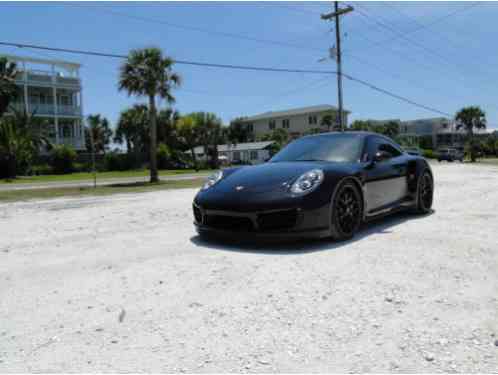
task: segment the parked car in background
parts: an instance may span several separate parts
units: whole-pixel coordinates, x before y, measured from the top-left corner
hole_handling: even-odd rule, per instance
[[[458,161],[463,162],[464,157],[464,153],[461,151],[454,148],[446,148],[438,150],[438,161],[440,162],[444,160],[451,162],[458,160]]]

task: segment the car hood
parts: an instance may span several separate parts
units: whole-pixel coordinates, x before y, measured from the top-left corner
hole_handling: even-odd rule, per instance
[[[351,164],[322,162],[272,162],[253,166],[248,166],[232,170],[228,170],[225,177],[214,186],[211,191],[223,193],[232,192],[236,190],[257,193],[281,190],[282,191],[287,190],[290,184],[296,179],[304,173],[313,169],[322,169],[326,175],[335,172],[342,172],[351,171]]]

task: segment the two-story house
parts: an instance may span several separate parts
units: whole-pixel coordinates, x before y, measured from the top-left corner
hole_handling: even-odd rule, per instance
[[[273,130],[280,128],[285,129],[293,139],[315,130],[325,131],[329,130],[327,126],[322,126],[322,118],[329,115],[333,120],[333,127],[338,124],[338,108],[330,105],[317,105],[313,106],[277,111],[271,111],[252,116],[246,117],[243,121],[256,139],[260,139],[264,135],[272,133]],[[343,114],[343,123],[347,126],[347,118],[350,112],[344,109]]]

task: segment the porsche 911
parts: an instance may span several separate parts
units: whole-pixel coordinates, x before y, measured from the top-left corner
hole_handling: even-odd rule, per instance
[[[290,143],[267,162],[259,165],[223,169],[209,176],[193,200],[194,225],[200,235],[226,235],[238,238],[242,236],[288,238],[331,237],[341,241],[353,237],[363,223],[402,210],[410,210],[419,214],[431,212],[434,190],[434,178],[429,164],[423,157],[406,153],[401,147],[388,137],[371,132],[332,132],[302,137]]]

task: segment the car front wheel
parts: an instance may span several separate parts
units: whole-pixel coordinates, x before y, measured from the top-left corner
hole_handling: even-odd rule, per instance
[[[344,240],[352,238],[359,228],[362,222],[363,208],[361,193],[355,183],[351,181],[344,181],[338,188],[332,203],[331,232],[332,237],[337,240]]]
[[[423,214],[430,213],[433,201],[433,196],[434,188],[433,179],[430,173],[426,170],[419,177],[417,193],[418,195],[417,200],[416,213]]]

